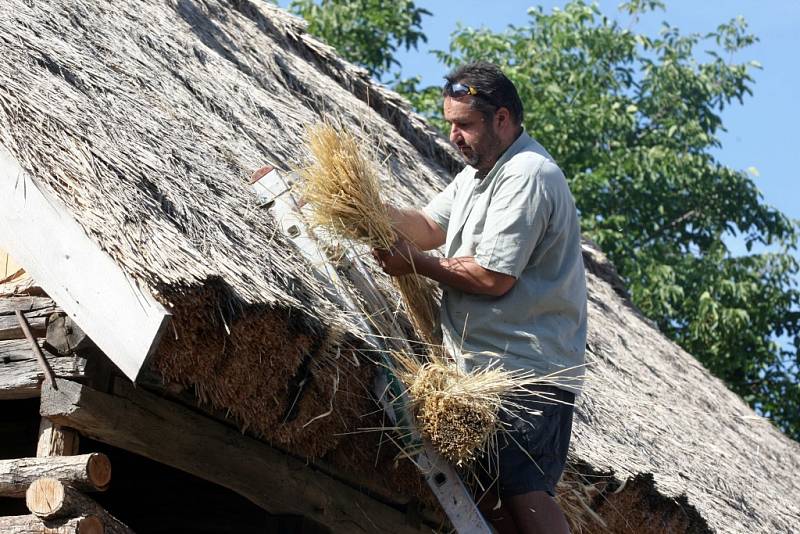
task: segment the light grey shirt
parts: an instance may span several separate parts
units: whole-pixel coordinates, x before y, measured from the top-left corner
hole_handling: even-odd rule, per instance
[[[582,383],[586,334],[586,283],[580,245],[580,230],[575,204],[563,174],[546,150],[523,131],[484,178],[476,178],[477,170],[469,165],[423,209],[446,233],[445,253],[447,257],[472,256],[481,267],[518,278],[512,288],[502,297],[478,295],[443,286],[441,320],[445,344],[452,354],[459,356],[467,370],[499,360],[505,369],[533,370],[537,375],[551,375],[562,389],[579,392]]]

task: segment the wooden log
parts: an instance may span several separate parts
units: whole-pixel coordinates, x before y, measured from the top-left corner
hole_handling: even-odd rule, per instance
[[[40,422],[39,435],[37,446],[37,457],[66,456],[77,455],[79,448],[79,434],[75,431],[54,423],[48,419],[43,417]]]
[[[1,340],[0,345],[0,400],[10,400],[32,398],[39,397],[44,374],[37,361],[35,356],[26,340]],[[85,373],[87,362],[85,358],[76,356],[59,357],[44,353],[57,377],[74,378],[83,377]]]
[[[58,390],[47,387],[42,390],[41,414],[56,422],[77,429],[84,435],[182,470],[235,491],[272,514],[298,514],[323,524],[333,532],[382,531],[405,533],[429,531],[429,526],[415,527],[409,524],[401,511],[376,500],[321,472],[301,460],[280,452],[227,426],[203,416],[194,411],[119,381],[115,386],[113,395],[98,392],[74,382],[58,379]]]
[[[20,296],[18,297],[8,297],[0,299],[0,316],[7,315],[13,316],[17,309],[29,315],[33,312],[39,312],[37,316],[45,316],[51,313],[56,309],[56,305],[52,299],[45,297]]]
[[[32,483],[26,492],[26,504],[31,513],[40,518],[47,520],[68,517],[90,515],[98,517],[104,526],[105,532],[110,532],[116,534],[133,534],[133,531],[110,514],[92,499],[73,488],[55,479],[49,478],[40,478]]]
[[[0,316],[0,340],[20,339],[24,339],[25,335],[15,315]],[[46,336],[47,316],[35,316],[27,318],[30,326],[32,334],[37,338],[42,338]]]
[[[74,516],[83,513],[92,508],[92,502],[86,502],[88,498],[78,491],[64,484],[57,479],[45,477],[37,479],[30,484],[25,493],[26,505],[32,514],[43,519],[51,519]]]
[[[0,532],[7,534],[105,534],[106,530],[100,518],[93,515],[87,515],[79,517],[44,521],[34,515],[24,515],[22,516],[14,516],[0,517]]]
[[[42,478],[52,478],[68,484],[83,491],[103,491],[107,489],[111,478],[111,465],[107,456],[101,453],[91,453],[77,456],[55,456],[43,458],[25,458],[6,460],[0,460],[0,495],[8,497],[23,497],[28,487],[36,480]]]

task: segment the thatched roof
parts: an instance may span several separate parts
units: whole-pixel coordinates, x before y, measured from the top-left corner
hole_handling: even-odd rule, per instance
[[[800,444],[787,438],[752,410],[691,356],[665,337],[617,291],[607,261],[596,248],[585,246],[589,290],[588,377],[586,390],[580,400],[573,443],[575,456],[600,471],[614,472],[620,480],[639,477],[645,495],[650,492],[675,500],[686,514],[684,524],[672,517],[667,523],[677,531],[704,531],[706,526],[712,531],[730,533],[763,532],[793,532],[800,523],[800,479],[795,475],[800,467]],[[615,506],[626,508],[624,499],[610,498],[605,506],[608,513]],[[626,518],[634,524],[640,519],[652,524],[658,517]],[[605,517],[617,524],[620,519],[613,512]]]
[[[124,4],[113,2],[3,2],[2,11],[3,82],[0,91],[1,142],[73,212],[81,225],[129,275],[157,292],[169,293],[179,287],[194,287],[219,278],[246,303],[279,304],[326,313],[319,289],[296,260],[282,256],[289,247],[254,207],[254,199],[245,185],[248,172],[269,161],[283,168],[302,162],[304,129],[327,113],[346,118],[355,129],[365,131],[365,143],[382,144],[402,188],[395,189],[399,199],[412,202],[429,195],[442,180],[442,169],[431,160],[424,160],[400,132],[321,70],[313,49],[306,48],[297,23],[274,9],[248,2],[178,2],[149,1]],[[357,86],[361,73],[340,63],[341,75]],[[331,53],[322,44],[319,53]]]
[[[245,182],[249,172],[267,162],[287,169],[303,160],[304,129],[327,113],[343,119],[387,160],[386,188],[395,203],[418,204],[443,186],[457,163],[453,151],[394,94],[370,82],[366,73],[340,60],[331,49],[305,34],[301,22],[264,2],[245,0],[38,1],[6,0],[0,6],[0,142],[38,184],[42,185],[128,277],[157,297],[174,315],[174,329],[163,342],[156,365],[169,379],[195,386],[202,397],[223,408],[270,440],[314,456],[337,454],[335,433],[356,423],[365,406],[359,386],[370,378],[357,361],[346,372],[353,384],[331,386],[321,371],[312,391],[296,406],[298,386],[322,367],[344,333],[358,330],[325,293],[293,246],[276,231],[274,221],[257,208]],[[588,244],[586,251],[590,296],[589,367],[586,393],[581,396],[573,449],[582,473],[594,472],[612,488],[633,477],[619,493],[602,495],[595,506],[618,532],[677,531],[790,532],[800,519],[800,447],[756,415],[688,355],[658,333],[615,289],[613,271]],[[325,411],[334,388],[339,388],[340,418],[304,427],[310,416]],[[307,446],[310,434],[328,437]]]

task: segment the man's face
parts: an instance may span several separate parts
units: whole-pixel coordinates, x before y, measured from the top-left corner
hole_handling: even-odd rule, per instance
[[[470,103],[471,96],[465,96],[457,99],[452,97],[444,97],[444,119],[451,125],[450,140],[458,148],[468,164],[481,171],[488,172],[495,163],[501,152],[502,143],[493,123],[485,118],[482,113],[471,108]]]

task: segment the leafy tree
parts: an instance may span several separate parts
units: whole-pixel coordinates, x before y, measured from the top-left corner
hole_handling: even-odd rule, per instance
[[[720,111],[751,93],[751,70],[759,64],[732,62],[734,54],[756,41],[740,17],[705,35],[684,35],[665,23],[658,37],[639,34],[603,16],[597,6],[574,1],[548,15],[541,8],[529,10],[529,23],[498,33],[485,29],[460,28],[453,34],[450,51],[438,54],[448,68],[474,59],[498,63],[518,87],[525,106],[525,127],[548,148],[566,172],[580,212],[584,233],[599,243],[628,283],[635,304],[666,333],[793,438],[800,439],[800,294],[797,287],[797,223],[765,204],[749,175],[720,164],[712,154],[723,128]],[[411,92],[412,101],[433,121],[441,120],[441,99],[433,98],[439,88],[417,89],[415,79],[397,87]],[[662,6],[659,1],[638,0],[621,5],[634,19],[648,10]],[[734,257],[725,242],[736,235],[744,239],[749,254]],[[753,244],[768,252],[752,253]],[[701,58],[698,48],[710,48]]]
[[[427,10],[416,7],[413,0],[293,0],[289,6],[290,11],[305,18],[309,23],[308,32],[321,38],[336,49],[345,58],[367,69],[371,75],[379,79],[394,66],[400,66],[394,55],[399,45],[408,49],[428,40],[421,30],[422,16],[431,14]]]
[[[403,79],[394,79],[393,89],[404,96],[418,113],[422,115],[434,126],[440,130],[443,134],[447,135],[449,127],[443,118],[442,113],[443,100],[442,99],[442,87],[438,86],[419,87],[421,80],[420,76]]]

